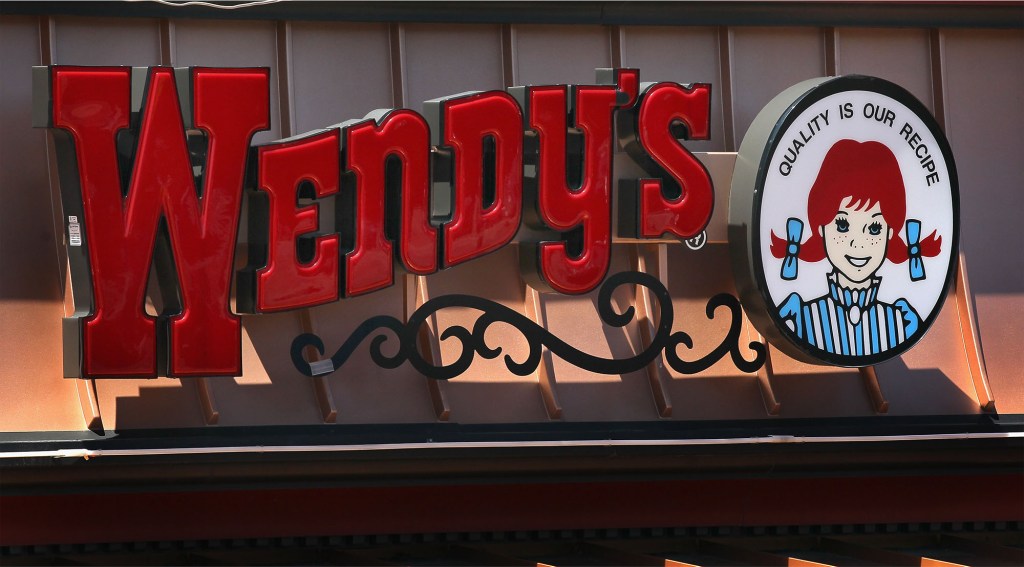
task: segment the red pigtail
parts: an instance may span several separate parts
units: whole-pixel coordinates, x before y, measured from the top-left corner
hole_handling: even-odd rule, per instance
[[[801,244],[798,258],[803,261],[816,262],[825,258],[824,241],[817,232],[813,232],[810,238]],[[779,237],[772,230],[771,235],[771,243],[770,250],[773,256],[780,259],[785,257],[788,244],[787,240]]]
[[[893,263],[899,264],[907,261],[909,257],[907,244],[898,234],[894,234],[894,236],[889,240],[886,258]],[[937,235],[937,231],[933,231],[929,236],[921,240],[920,244],[922,257],[935,257],[940,253],[941,249],[942,237]]]
[[[773,256],[780,259],[785,256],[788,244],[787,240],[780,238],[772,230],[771,235],[771,240],[770,251]]]

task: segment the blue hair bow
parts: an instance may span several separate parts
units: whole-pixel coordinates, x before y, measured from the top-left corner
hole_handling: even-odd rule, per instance
[[[910,219],[906,221],[906,230],[908,250],[910,276],[912,281],[922,280],[926,277],[922,258],[920,242],[921,222],[914,219]]]
[[[785,280],[792,280],[797,278],[798,258],[803,229],[803,225],[802,221],[796,218],[789,218],[787,222],[787,247],[781,270],[781,277]]]

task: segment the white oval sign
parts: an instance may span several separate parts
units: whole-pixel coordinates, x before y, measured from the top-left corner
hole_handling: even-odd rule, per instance
[[[732,188],[730,212],[730,242],[742,300],[755,326],[785,352],[802,360],[846,366],[872,365],[900,354],[918,342],[939,312],[957,261],[959,208],[955,165],[946,139],[928,110],[904,89],[890,82],[871,77],[849,76],[809,80],[785,91],[764,108],[753,123],[740,148]]]

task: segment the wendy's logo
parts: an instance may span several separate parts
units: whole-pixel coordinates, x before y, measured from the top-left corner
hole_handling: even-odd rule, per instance
[[[959,222],[958,192],[955,167],[947,141],[927,109],[904,89],[881,79],[857,76],[808,80],[783,92],[760,112],[745,136],[737,159],[730,204],[730,244],[744,308],[760,331],[787,354],[806,361],[853,366],[873,365],[906,351],[923,336],[941,308],[957,257]]]

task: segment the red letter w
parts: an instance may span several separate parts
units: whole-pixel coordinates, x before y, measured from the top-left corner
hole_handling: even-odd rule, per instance
[[[171,376],[241,375],[241,327],[239,318],[230,312],[229,296],[246,158],[252,134],[269,126],[269,86],[267,69],[194,69],[177,71],[170,68],[150,68],[138,117],[132,117],[132,71],[128,68],[54,67],[50,70],[51,126],[65,130],[73,143],[75,164],[70,175],[62,175],[62,186],[77,174],[81,203],[82,265],[87,263],[93,289],[92,308],[80,321],[81,372],[84,377],[152,377],[164,372]],[[144,313],[147,281],[161,219],[165,221],[179,290],[180,313],[161,318],[162,332],[157,333],[157,319]],[[201,187],[197,190],[182,114],[191,127],[206,135],[207,149]],[[129,154],[118,134],[130,127],[138,137],[124,195],[118,154]],[[158,364],[158,351],[165,348],[166,368]],[[79,209],[65,197],[65,211]],[[184,114],[179,103],[179,91],[186,104]]]

